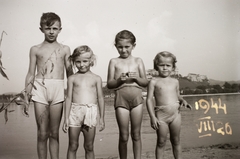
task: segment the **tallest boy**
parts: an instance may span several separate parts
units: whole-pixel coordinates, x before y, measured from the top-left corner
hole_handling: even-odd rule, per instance
[[[61,120],[63,106],[64,96],[64,69],[66,69],[67,77],[73,74],[72,68],[68,58],[69,58],[70,54],[70,48],[57,42],[58,35],[61,31],[61,20],[59,16],[54,13],[43,13],[40,23],[40,29],[43,34],[45,38],[43,42],[37,45],[31,47],[30,52],[30,58],[29,69],[25,80],[25,84],[27,93],[31,93],[33,102],[34,102],[35,115],[37,126],[37,145],[38,155],[39,159],[47,159],[47,143],[49,138],[49,148],[50,154],[52,159],[59,159],[59,128]],[[34,88],[29,83],[34,79]],[[37,74],[34,73],[37,69]]]

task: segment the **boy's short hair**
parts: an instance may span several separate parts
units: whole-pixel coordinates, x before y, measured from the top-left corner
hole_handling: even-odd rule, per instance
[[[61,21],[60,17],[56,14],[52,12],[46,12],[48,13],[43,13],[40,20],[40,26],[42,27],[44,25],[48,26],[52,26],[56,21],[59,21],[61,27]]]
[[[130,39],[131,40],[131,44],[135,44],[136,42],[136,38],[133,33],[127,30],[123,30],[119,32],[115,37],[115,46],[118,42],[119,41],[123,39]]]
[[[74,64],[75,59],[82,54],[86,53],[90,53],[91,54],[90,57],[91,62],[91,66],[94,66],[96,62],[96,57],[93,53],[93,52],[90,47],[87,46],[87,45],[84,45],[80,46],[74,49],[73,53],[69,58]]]
[[[157,66],[159,62],[159,59],[162,57],[171,57],[172,58],[173,66],[174,70],[176,68],[176,64],[177,60],[176,61],[176,56],[171,53],[167,51],[161,51],[163,52],[159,52],[155,57],[153,61],[154,65],[154,69],[158,71],[158,67]]]

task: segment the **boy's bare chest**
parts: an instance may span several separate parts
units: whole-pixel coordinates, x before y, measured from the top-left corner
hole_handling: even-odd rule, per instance
[[[46,50],[48,51],[42,51],[38,52],[37,56],[38,60],[38,61],[47,62],[49,61],[54,62],[61,61],[63,60],[65,55],[64,55],[63,51],[55,52],[57,51],[52,51]]]

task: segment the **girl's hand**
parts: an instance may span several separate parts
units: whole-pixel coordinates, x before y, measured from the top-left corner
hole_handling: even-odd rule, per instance
[[[180,101],[180,107],[182,107],[182,106],[186,108],[189,108],[191,111],[192,107],[190,104],[189,104],[183,99],[181,100]]]
[[[128,79],[127,73],[122,73],[120,77],[121,81],[126,81],[127,77]]]
[[[100,129],[99,130],[100,132],[104,130],[105,128],[105,122],[102,120],[100,120]]]
[[[155,119],[151,119],[151,127],[155,130],[156,130],[160,127],[158,126],[161,125],[159,120],[155,117],[153,118]]]
[[[137,72],[128,72],[129,79],[130,78],[136,79],[138,76],[137,77]]]
[[[188,103],[185,107],[190,109],[191,111],[192,107],[190,104],[189,104]]]
[[[67,133],[69,128],[69,121],[67,120],[65,120],[62,128],[65,133]]]

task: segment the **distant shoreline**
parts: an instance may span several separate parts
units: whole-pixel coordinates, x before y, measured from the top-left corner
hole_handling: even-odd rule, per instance
[[[184,97],[188,97],[203,96],[215,96],[230,95],[240,95],[240,91],[239,93],[222,93],[208,94],[195,94],[183,95],[180,96]],[[2,103],[6,104],[10,102],[11,101],[6,102],[8,101],[4,101],[0,100],[0,103]],[[115,98],[113,97],[104,97],[104,99]],[[144,98],[146,98],[146,95],[143,95]],[[31,100],[30,102],[32,102]],[[14,103],[13,101],[12,103]]]
[[[198,96],[216,96],[220,95],[218,96],[225,95],[240,95],[240,93],[215,93],[213,94],[192,94],[186,95],[182,95],[180,96],[185,97]]]

